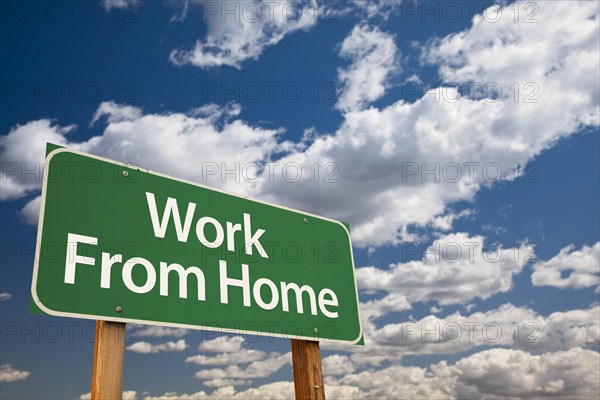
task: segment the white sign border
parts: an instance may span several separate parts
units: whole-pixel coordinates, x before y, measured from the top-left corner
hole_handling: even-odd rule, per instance
[[[352,344],[356,344],[363,339],[362,322],[360,316],[360,305],[356,280],[354,260],[351,237],[347,227],[339,221],[259,200],[250,198],[182,179],[138,167],[134,168],[124,163],[72,149],[62,147],[52,151],[46,156],[44,169],[48,167],[52,158],[60,153],[67,152],[109,163],[129,169],[138,170],[157,176],[228,195],[289,211],[314,218],[336,223],[342,226],[348,237],[352,266],[352,273],[356,295],[359,332],[358,336],[354,341],[347,340],[322,338],[307,336],[289,335],[272,332],[268,333],[253,331],[247,331],[206,326],[169,323],[129,318],[111,317],[99,315],[72,313],[52,310],[42,303],[37,294],[37,282],[42,233],[45,208],[47,178],[43,180],[35,256],[31,290],[31,294],[35,303],[41,310],[50,315],[55,316],[129,323],[137,323],[169,327],[222,332],[236,334],[249,334],[260,336],[278,337],[288,339],[297,339],[315,341],[322,341],[326,343],[342,342]]]

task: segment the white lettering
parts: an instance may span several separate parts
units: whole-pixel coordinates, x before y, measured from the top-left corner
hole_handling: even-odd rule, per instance
[[[123,281],[128,289],[136,293],[142,294],[147,293],[153,288],[156,282],[156,272],[153,265],[147,260],[143,258],[139,257],[135,257],[130,259],[124,264],[122,272],[122,277]],[[143,286],[139,286],[134,283],[132,277],[132,271],[134,266],[139,264],[145,267],[147,275],[146,282]]]
[[[177,203],[176,199],[168,197],[163,214],[162,220],[159,222],[158,212],[154,194],[146,191],[146,196],[151,219],[155,237],[164,238],[166,233],[171,214],[172,214],[175,226],[177,237],[180,242],[187,242],[187,240],[194,213],[196,207],[196,203],[188,203],[188,207],[183,227],[182,225]]]
[[[241,224],[232,224],[231,222],[227,222],[226,224],[227,234],[227,250],[231,252],[235,252],[235,244],[234,240],[235,232],[243,230],[242,229]]]
[[[278,305],[279,301],[279,294],[276,285],[271,281],[265,278],[260,278],[254,283],[253,290],[254,299],[257,304],[262,308],[266,310],[272,310]],[[265,303],[262,298],[261,293],[261,287],[266,285],[270,288],[271,292],[271,300],[269,303]]]
[[[260,255],[264,258],[269,258],[267,254],[262,246],[259,241],[260,237],[265,233],[265,230],[259,228],[252,236],[251,221],[250,214],[245,213],[243,214],[244,222],[244,229],[245,243],[246,255],[253,255],[252,246],[256,247],[256,248]]]
[[[68,284],[75,284],[75,268],[77,263],[87,265],[95,265],[95,261],[94,258],[77,255],[77,247],[78,243],[82,243],[92,245],[97,245],[98,239],[94,237],[69,233],[68,232],[67,243],[67,254],[66,258],[64,282]]]
[[[111,268],[114,263],[122,263],[122,254],[116,254],[112,256],[108,253],[104,252],[102,253],[101,270],[101,281],[100,288],[110,288],[111,272]]]
[[[187,298],[187,279],[190,274],[194,274],[197,278],[198,290],[198,301],[205,301],[205,278],[203,273],[199,268],[192,266],[186,269],[178,263],[168,264],[165,262],[160,262],[160,296],[168,296],[168,276],[171,271],[175,271],[179,277],[179,298]]]
[[[282,307],[284,312],[289,312],[289,305],[288,292],[291,288],[295,292],[296,296],[296,306],[298,314],[303,314],[303,304],[302,293],[308,293],[310,302],[311,310],[311,315],[317,315],[317,309],[314,290],[308,285],[304,285],[301,287],[294,283],[289,283],[281,282],[282,298]]]
[[[251,306],[250,295],[250,289],[248,265],[246,264],[242,264],[242,279],[227,278],[227,262],[223,260],[219,260],[220,276],[220,300],[222,304],[228,304],[228,286],[232,286],[241,287],[243,290],[243,302],[244,306],[249,307]]]
[[[219,222],[215,219],[211,217],[203,217],[198,220],[196,227],[196,232],[198,239],[200,243],[209,248],[218,248],[223,242],[224,238],[224,234],[223,229]],[[216,237],[214,241],[208,241],[205,236],[204,232],[204,228],[207,223],[211,224],[215,227],[216,233]]]
[[[329,318],[338,318],[338,313],[327,310],[326,306],[331,306],[338,307],[338,300],[336,295],[331,289],[325,288],[320,291],[319,296],[318,303],[319,301],[319,307],[322,313]],[[328,300],[324,297],[328,295],[330,297]]]

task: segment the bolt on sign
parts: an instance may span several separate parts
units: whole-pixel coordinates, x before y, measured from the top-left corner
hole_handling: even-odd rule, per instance
[[[309,340],[327,340],[357,344],[362,336],[349,228],[338,221],[227,193],[200,185],[66,148],[48,147],[31,294],[34,309],[50,315],[245,333]]]

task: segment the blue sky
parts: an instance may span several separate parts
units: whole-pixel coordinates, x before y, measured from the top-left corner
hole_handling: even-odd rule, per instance
[[[351,2],[228,2],[98,1],[80,2],[1,2],[0,139],[2,162],[0,304],[1,315],[0,394],[2,398],[78,398],[89,393],[93,347],[93,322],[27,314],[45,143],[51,142],[238,193],[350,222],[366,347],[322,345],[327,398],[481,398],[595,398],[600,392],[599,138],[599,8],[597,2],[411,2],[366,0]],[[289,342],[283,339],[222,337],[215,333],[131,326],[125,359],[124,398],[285,398],[293,395]],[[208,165],[231,168],[252,163],[274,165],[274,178],[251,182],[240,175],[207,174]],[[285,175],[289,164],[303,172],[297,181]],[[458,325],[463,331],[456,341],[450,332]],[[421,337],[422,326],[434,332]]]

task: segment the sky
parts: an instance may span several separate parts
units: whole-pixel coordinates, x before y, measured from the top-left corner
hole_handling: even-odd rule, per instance
[[[365,346],[321,344],[326,396],[331,399],[430,398],[597,398],[600,394],[600,106],[600,7],[597,1],[400,1],[360,0],[344,2],[300,1],[44,1],[0,1],[0,179],[0,325],[0,397],[8,399],[89,398],[95,321],[28,314],[45,150],[48,142],[243,195],[350,223]],[[127,332],[123,395],[124,399],[289,398],[294,396],[289,339],[129,324]],[[246,166],[261,165],[263,175],[249,177]]]

